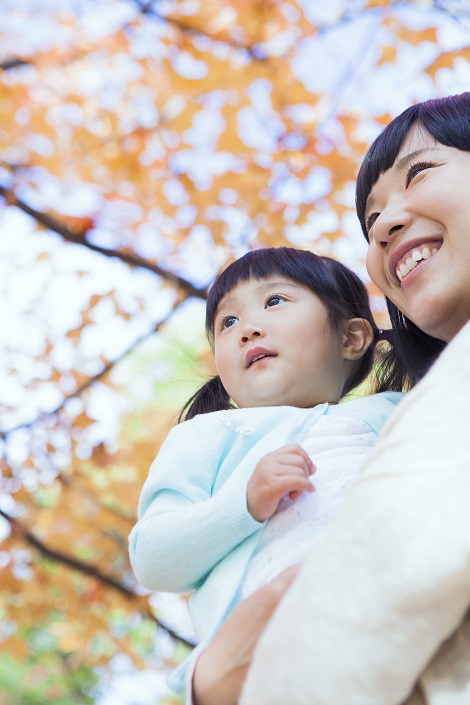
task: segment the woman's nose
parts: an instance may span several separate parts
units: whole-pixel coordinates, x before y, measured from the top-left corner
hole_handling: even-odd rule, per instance
[[[411,221],[411,215],[400,209],[393,209],[389,208],[384,210],[377,218],[372,228],[372,237],[381,248],[387,248],[388,244],[394,241],[397,235],[402,234]]]
[[[255,338],[263,337],[264,333],[262,327],[250,323],[246,323],[243,327],[240,333],[240,342],[244,344]]]

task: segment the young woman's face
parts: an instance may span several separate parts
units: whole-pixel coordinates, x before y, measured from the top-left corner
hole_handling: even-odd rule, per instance
[[[365,214],[370,244],[367,256],[367,269],[372,280],[397,307],[425,333],[448,342],[470,318],[470,153],[442,145],[419,125],[411,129],[401,148],[394,165],[380,177],[369,195]]]
[[[333,331],[328,320],[328,310],[318,297],[309,289],[287,278],[275,275],[271,278],[240,283],[221,300],[216,313],[214,329],[214,346],[216,367],[225,389],[239,407],[276,406],[285,405],[306,408],[322,402],[338,402],[344,381],[344,350],[339,331]]]

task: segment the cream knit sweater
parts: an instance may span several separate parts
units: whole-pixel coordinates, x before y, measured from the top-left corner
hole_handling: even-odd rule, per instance
[[[412,391],[391,416],[356,485],[352,489],[337,520],[324,541],[313,550],[261,638],[239,705],[401,705],[470,705],[470,621],[467,614],[470,604],[470,322],[447,348],[425,379]]]

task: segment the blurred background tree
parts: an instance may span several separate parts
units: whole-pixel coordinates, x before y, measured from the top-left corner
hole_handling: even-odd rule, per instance
[[[363,239],[354,212],[354,180],[367,146],[389,120],[414,101],[464,91],[470,86],[470,10],[466,0],[332,0],[327,3],[302,0],[2,0],[0,59],[0,286],[2,290],[0,416],[0,704],[105,703],[109,679],[132,668],[150,670],[162,678],[128,701],[114,693],[113,703],[177,702],[159,683],[193,643],[184,598],[147,594],[136,584],[127,557],[127,536],[135,520],[137,500],[149,466],[183,402],[214,369],[203,333],[205,290],[221,267],[253,247],[290,244],[340,259],[366,279]],[[381,295],[369,284],[377,321],[386,322]]]

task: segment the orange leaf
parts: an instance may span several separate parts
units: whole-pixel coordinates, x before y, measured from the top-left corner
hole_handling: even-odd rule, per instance
[[[381,56],[376,64],[379,66],[385,63],[394,63],[396,60],[396,47],[389,45],[385,45],[387,46],[382,47],[382,51]]]
[[[454,69],[454,63],[457,58],[461,58],[470,62],[470,48],[466,48],[461,50],[443,53],[438,56],[429,66],[425,68],[425,72],[429,74],[431,78],[435,79],[437,71],[442,68]]]

